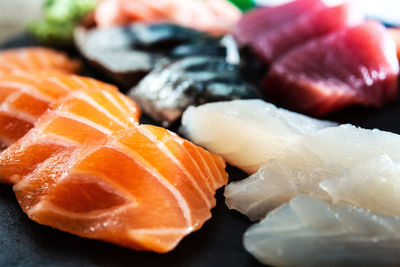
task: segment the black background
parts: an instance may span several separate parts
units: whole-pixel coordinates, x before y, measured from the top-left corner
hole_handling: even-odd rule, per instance
[[[184,239],[173,252],[162,255],[150,252],[138,252],[98,241],[85,239],[44,226],[38,224],[28,219],[19,207],[11,187],[4,185],[0,185],[0,266],[139,266],[186,266],[191,267],[202,266],[244,266],[248,267],[261,266],[251,255],[246,252],[242,244],[242,234],[252,224],[247,218],[235,211],[229,210],[224,203],[223,189],[217,192],[217,205],[212,211],[213,216],[200,230],[191,234]],[[359,108],[346,109],[327,118],[344,123],[351,123],[366,128],[375,128],[400,133],[400,99],[396,103],[379,110]],[[27,45],[32,44],[28,37],[21,36],[3,45],[0,49]],[[247,176],[233,168],[229,168],[231,182]],[[144,117],[144,122],[150,122]]]

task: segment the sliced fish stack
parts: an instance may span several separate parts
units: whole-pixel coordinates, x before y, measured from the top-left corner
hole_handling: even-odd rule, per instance
[[[183,116],[184,133],[195,142],[223,156],[232,164],[250,172],[262,164],[260,169],[248,178],[228,185],[225,190],[226,203],[229,207],[237,210],[255,220],[264,219],[245,233],[245,247],[263,263],[281,266],[306,265],[396,264],[400,262],[400,258],[396,251],[400,242],[399,230],[400,202],[400,135],[378,130],[361,129],[351,125],[336,126],[328,122],[320,121],[282,109],[260,101],[249,101],[240,100],[230,102],[209,104],[187,110]],[[281,205],[277,210],[267,213]]]
[[[182,238],[201,227],[211,216],[210,209],[215,206],[214,192],[228,182],[223,159],[162,128],[148,125],[139,125],[140,110],[134,102],[118,91],[116,87],[88,78],[45,71],[39,74],[27,74],[21,70],[13,70],[1,77],[0,85],[3,90],[1,115],[9,120],[0,120],[0,125],[7,135],[3,144],[6,148],[0,155],[0,182],[12,185],[22,209],[32,220],[79,236],[101,240],[138,250],[149,250],[161,253],[167,252],[176,247]]]
[[[271,97],[297,111],[315,116],[321,116],[345,107],[357,105],[369,106],[377,108],[396,100],[398,85],[399,64],[396,55],[395,43],[384,27],[380,23],[372,22],[366,22],[358,26],[344,29],[301,45],[287,53],[274,63],[264,82],[267,94]]]
[[[279,6],[258,8],[243,16],[234,29],[233,34],[240,45],[249,48],[269,69],[264,68],[256,78],[261,80],[267,98],[290,109],[316,117],[320,117],[351,106],[363,106],[375,108],[379,108],[396,100],[398,85],[399,66],[393,37],[396,37],[396,30],[390,30],[392,35],[388,34],[387,30],[380,22],[364,20],[351,1],[331,6],[326,5],[320,0],[296,0]]]

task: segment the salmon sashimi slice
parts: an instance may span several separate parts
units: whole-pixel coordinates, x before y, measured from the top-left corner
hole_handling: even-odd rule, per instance
[[[187,0],[183,1],[179,0],[137,0],[133,1],[129,0],[101,0],[98,5],[95,12],[95,19],[98,26],[102,27],[106,27],[114,25],[119,25],[128,24],[132,22],[169,22],[207,32],[214,35],[222,35],[228,33],[233,26],[241,18],[241,13],[234,5],[227,1],[223,0]]]
[[[45,112],[35,124],[34,128],[3,152],[0,157],[0,174],[3,182],[12,184],[19,181],[26,175],[33,171],[37,166],[49,158],[70,147],[78,147],[89,141],[111,134],[116,131],[136,125],[139,120],[140,112],[138,107],[132,100],[120,93],[113,87],[111,87],[106,84],[85,78],[70,76],[69,78],[61,77],[70,83],[69,85],[58,78],[51,81],[46,81],[46,83],[57,82],[61,87],[74,88],[73,91],[51,104],[48,111]],[[76,81],[82,83],[78,90],[73,86]]]
[[[66,54],[49,48],[39,47],[30,47],[26,48],[22,48],[5,50],[0,51],[0,76],[4,75],[7,73],[15,71],[38,72],[44,71],[58,73],[77,73],[80,68],[80,62],[69,58]]]
[[[46,159],[32,172],[19,181],[14,187],[20,205],[33,221],[84,237],[102,240],[138,250],[150,250],[162,253],[172,250],[184,236],[200,228],[205,221],[211,217],[210,209],[215,205],[214,191],[227,183],[227,175],[224,161],[219,157],[198,147],[163,128],[147,125],[131,127],[99,139],[71,152],[67,149]]]
[[[0,143],[3,148],[7,147],[15,142],[28,132],[39,118],[48,108],[50,103],[72,91],[93,88],[104,91],[111,92],[117,92],[117,88],[113,86],[88,78],[64,74],[54,74],[50,76],[46,73],[40,73],[31,74],[24,72],[19,72],[6,75],[0,78]],[[127,109],[132,102],[123,98],[118,98],[113,101],[121,101],[120,105]],[[125,117],[114,109],[115,116]],[[105,94],[103,98],[109,97]]]

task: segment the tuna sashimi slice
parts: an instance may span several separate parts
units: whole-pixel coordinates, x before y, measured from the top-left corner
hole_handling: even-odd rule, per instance
[[[280,26],[276,29],[272,29],[266,30],[259,36],[252,41],[251,45],[257,54],[266,62],[273,62],[293,48],[301,44],[314,38],[340,30],[345,27],[351,26],[361,22],[361,16],[352,8],[350,4],[346,3],[345,4],[314,11],[309,14],[305,14],[289,23]]]
[[[211,217],[210,209],[215,205],[214,193],[216,189],[227,183],[227,176],[222,158],[197,147],[165,129],[148,125],[142,125],[126,129],[107,137],[99,138],[95,142],[73,151],[68,148],[48,158],[13,187],[21,206],[30,218],[39,223],[47,225],[84,237],[98,239],[139,250],[150,250],[158,252],[167,252],[174,248],[182,238],[191,232],[200,228],[205,221]]]
[[[334,32],[348,26],[354,25],[361,22],[362,18],[361,14],[355,11],[350,4],[346,3],[331,7],[325,6],[320,0],[299,0],[275,7],[267,7],[257,9],[245,15],[236,26],[233,33],[237,41],[243,46],[248,46],[254,50],[266,63],[270,63],[274,61],[291,49],[305,42],[317,37]]]
[[[250,45],[258,38],[271,31],[278,32],[279,28],[288,24],[293,24],[293,22],[305,15],[326,8],[326,6],[319,0],[297,0],[286,4],[275,7],[268,7],[258,8],[244,15],[236,25],[233,31],[233,33],[238,42],[243,45]]]
[[[316,116],[320,116],[348,106],[359,105],[378,107],[395,100],[397,93],[397,76],[399,72],[399,68],[394,41],[383,26],[376,22],[366,22],[357,26],[348,28],[310,41],[290,51],[273,64],[264,82],[267,94],[297,111]]]
[[[6,73],[12,72],[17,70],[31,72],[40,72],[44,71],[58,73],[76,73],[80,70],[80,65],[79,61],[73,60],[67,57],[67,55],[52,49],[40,47],[31,47],[25,48],[12,49],[0,51],[0,77]]]

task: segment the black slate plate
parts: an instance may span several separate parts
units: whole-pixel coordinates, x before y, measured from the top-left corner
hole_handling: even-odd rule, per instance
[[[213,217],[198,231],[185,238],[174,251],[164,255],[148,252],[138,252],[94,240],[85,239],[44,226],[38,224],[30,220],[20,209],[11,188],[5,185],[0,185],[0,243],[0,266],[147,266],[184,266],[190,267],[217,266],[242,267],[262,266],[252,256],[245,251],[241,241],[244,231],[252,224],[247,218],[235,211],[230,210],[224,205],[223,189],[217,192],[217,205],[212,211]],[[377,128],[394,132],[400,134],[400,98],[396,103],[381,110],[358,108],[348,109],[326,118],[343,123],[351,123],[366,128]],[[21,36],[2,45],[0,49],[25,46],[33,44],[27,36]],[[246,175],[236,169],[229,167],[230,181],[243,179]],[[152,122],[144,116],[142,121],[146,123]],[[87,74],[96,77],[96,75],[87,70]]]

